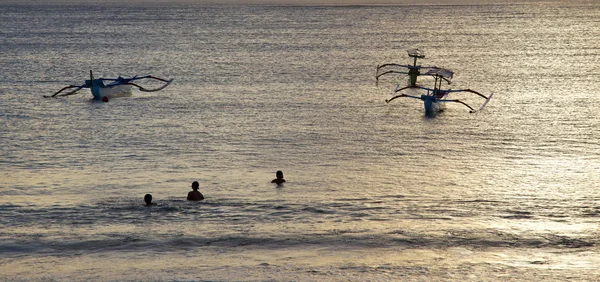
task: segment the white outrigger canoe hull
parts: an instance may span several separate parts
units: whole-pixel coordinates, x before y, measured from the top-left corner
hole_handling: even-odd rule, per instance
[[[125,97],[132,96],[132,92],[133,86],[131,85],[114,85],[116,86],[102,87],[94,86],[91,90],[92,94],[96,100],[100,100],[104,97],[110,98],[121,97]]]

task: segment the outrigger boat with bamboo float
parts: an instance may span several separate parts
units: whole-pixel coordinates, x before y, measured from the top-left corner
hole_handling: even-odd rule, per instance
[[[125,78],[120,76],[116,78],[100,78],[94,79],[91,69],[90,71],[90,79],[85,81],[83,85],[70,85],[63,88],[50,96],[43,96],[46,97],[60,97],[72,95],[84,88],[89,88],[91,91],[94,99],[97,100],[108,101],[109,98],[125,96],[130,96],[133,87],[137,87],[140,91],[147,92],[152,92],[159,91],[167,87],[174,79],[167,80],[149,75],[143,76],[136,76],[129,78]],[[150,79],[157,80],[164,83],[163,85],[157,88],[150,89],[143,87],[136,83],[138,80],[142,80],[145,79]],[[72,89],[64,94],[63,91],[67,90]]]
[[[422,50],[416,49],[408,49],[407,52],[409,57],[413,58],[413,64],[411,65],[406,64],[388,63],[382,65],[378,65],[376,71],[376,83],[378,83],[380,77],[390,74],[403,74],[408,75],[409,79],[409,86],[415,87],[417,82],[417,77],[421,75],[421,70],[425,71],[438,68],[434,66],[425,66],[417,65],[417,59],[421,59],[425,58],[425,54]]]
[[[442,82],[445,81],[450,84],[454,74],[454,72],[448,69],[439,68],[435,68],[428,71],[422,75],[431,76],[435,79],[434,88],[429,88],[418,86],[408,86],[395,89],[394,94],[406,89],[415,88],[425,90],[428,92],[419,96],[406,94],[402,93],[386,100],[387,104],[388,103],[397,98],[404,97],[422,100],[424,103],[425,113],[429,115],[435,114],[443,110],[444,108],[442,103],[452,102],[462,104],[469,108],[471,113],[482,110],[487,104],[493,96],[492,92],[488,97],[476,91],[470,89],[450,90],[452,89],[442,90]],[[472,93],[486,100],[476,109],[461,100],[455,99],[449,99],[448,94],[457,92],[465,92]]]

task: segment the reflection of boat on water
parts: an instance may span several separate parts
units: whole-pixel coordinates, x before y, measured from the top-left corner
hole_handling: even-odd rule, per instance
[[[149,75],[143,76],[136,76],[129,78],[125,78],[120,76],[116,78],[100,78],[94,79],[93,76],[92,71],[90,71],[90,79],[85,81],[83,85],[70,85],[63,88],[50,96],[43,96],[46,97],[59,97],[72,95],[83,88],[88,88],[90,89],[95,100],[104,100],[110,98],[132,95],[131,94],[133,87],[137,87],[140,91],[149,92],[160,91],[169,85],[174,79],[167,80]],[[165,84],[157,88],[150,89],[143,87],[136,83],[138,80],[142,80],[144,79],[151,79],[163,82]],[[62,92],[71,88],[71,91],[62,94]]]
[[[476,91],[470,89],[450,90],[452,89],[443,90],[441,86],[443,81],[450,83],[452,78],[453,78],[454,72],[448,69],[439,68],[435,68],[428,71],[422,75],[431,76],[435,79],[433,88],[429,88],[418,86],[409,86],[396,89],[393,93],[397,93],[408,88],[415,88],[425,90],[428,92],[419,96],[406,94],[402,93],[386,100],[388,103],[397,98],[404,97],[423,100],[426,114],[435,114],[443,110],[443,104],[441,103],[453,102],[462,104],[469,108],[471,113],[478,111],[484,108],[492,97],[494,93],[491,93],[488,97]],[[472,93],[480,97],[485,99],[485,100],[478,109],[475,109],[463,101],[456,99],[450,99],[448,95],[454,92],[463,92]]]
[[[421,70],[425,71],[426,70],[436,69],[438,67],[432,66],[423,66],[417,65],[417,59],[425,58],[424,52],[418,49],[408,49],[407,52],[409,57],[413,58],[413,65],[404,64],[388,63],[381,65],[377,65],[376,78],[376,82],[378,82],[379,78],[386,75],[391,74],[403,74],[408,75],[409,79],[409,86],[416,86],[417,77],[421,75]]]

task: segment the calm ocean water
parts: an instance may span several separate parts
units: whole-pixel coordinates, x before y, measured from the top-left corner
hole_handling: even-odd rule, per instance
[[[183,4],[118,5],[100,4],[54,5],[0,4],[0,280],[13,281],[427,281],[587,281],[599,279],[600,151],[599,83],[600,67],[600,5],[583,2],[568,4],[547,2],[511,3],[488,5],[310,6],[214,6]],[[386,62],[410,63],[405,49],[424,49],[427,56],[421,64],[448,67],[456,72],[452,89],[467,88],[496,95],[483,111],[471,114],[462,105],[451,105],[435,118],[424,117],[422,102],[401,99],[385,104],[396,84],[407,82],[405,77],[388,76],[375,85],[375,66]],[[82,84],[91,69],[98,78],[150,74],[175,80],[166,90],[150,93],[134,92],[132,97],[116,98],[107,103],[91,101],[90,91],[58,99],[43,99],[68,84]],[[185,197],[195,179],[207,200],[199,203],[186,202]],[[269,181],[282,169],[288,182],[276,188]],[[151,193],[158,205],[150,208],[142,206],[145,193]],[[475,105],[480,98],[459,94],[455,96]]]

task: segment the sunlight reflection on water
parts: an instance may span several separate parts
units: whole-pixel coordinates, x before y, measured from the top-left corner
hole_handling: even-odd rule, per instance
[[[512,5],[320,7],[152,5],[134,10],[102,5],[8,6],[0,25],[10,39],[0,46],[3,56],[0,102],[1,171],[0,176],[0,253],[7,256],[0,269],[8,278],[23,277],[28,280],[144,279],[149,272],[157,280],[325,280],[332,281],[365,280],[559,280],[597,278],[597,237],[600,160],[597,156],[600,119],[594,112],[600,102],[596,95],[598,50],[591,39],[597,37],[597,7],[551,3]],[[375,87],[374,67],[384,62],[406,63],[405,49],[418,47],[427,51],[425,62],[456,70],[452,89],[467,88],[497,93],[485,110],[470,115],[461,105],[451,105],[435,118],[424,117],[422,102],[399,100],[385,104],[399,78],[382,79]],[[88,92],[62,99],[44,99],[40,96],[85,79],[90,68],[99,76],[152,74],[176,79],[162,92],[142,93],[104,103],[91,102]],[[206,200],[198,204],[183,199],[193,180],[199,181]],[[288,182],[278,189],[268,182],[282,169]],[[158,206],[142,207],[142,196],[151,192]],[[96,12],[80,13],[82,7]]]

